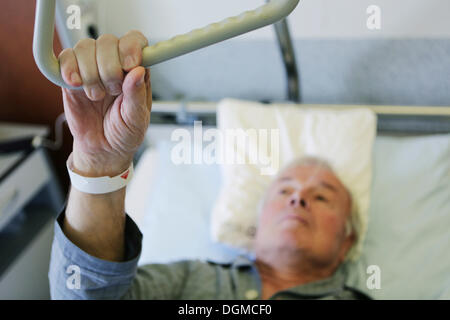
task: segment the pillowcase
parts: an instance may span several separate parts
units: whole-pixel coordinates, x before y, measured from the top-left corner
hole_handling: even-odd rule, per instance
[[[450,257],[449,253],[450,235],[450,134],[416,137],[377,137],[375,145],[374,162],[374,177],[371,200],[370,219],[361,257],[357,262],[349,264],[349,275],[348,284],[357,287],[376,299],[433,299],[450,297]],[[376,266],[380,272],[380,288],[368,289],[367,282],[375,274],[368,266]]]
[[[316,156],[328,161],[341,181],[350,191],[359,208],[359,213],[356,226],[359,234],[358,240],[348,255],[349,258],[356,259],[361,250],[362,243],[367,226],[367,213],[370,202],[370,189],[372,173],[372,152],[376,131],[376,116],[371,110],[362,108],[345,110],[299,108],[295,106],[264,105],[260,103],[230,99],[225,99],[218,104],[218,127],[225,137],[227,132],[245,130],[246,144],[223,142],[220,149],[224,154],[224,158],[235,159],[252,159],[251,151],[258,150],[261,161],[230,162],[222,164],[221,169],[224,182],[213,210],[211,230],[212,238],[216,241],[251,252],[256,228],[258,204],[264,192],[279,169],[294,159],[303,156]],[[267,139],[270,143],[269,147],[260,144],[263,134],[257,139],[251,139],[251,134],[255,132],[266,132],[267,137],[275,132],[275,139]],[[262,159],[271,159],[272,163],[268,166]],[[270,174],[265,174],[272,169]]]

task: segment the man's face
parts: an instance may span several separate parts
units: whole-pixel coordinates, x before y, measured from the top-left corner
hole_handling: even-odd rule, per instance
[[[350,215],[351,199],[346,189],[332,171],[319,165],[304,165],[287,169],[272,184],[268,191],[264,206],[261,213],[255,242],[257,253],[266,250],[284,250],[300,253],[313,259],[315,263],[327,265],[342,261],[351,245],[353,240],[345,235],[345,224]]]

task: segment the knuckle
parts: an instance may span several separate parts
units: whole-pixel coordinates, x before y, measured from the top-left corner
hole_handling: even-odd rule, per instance
[[[71,48],[64,48],[66,49],[62,50],[58,56],[59,59],[61,60],[65,60],[69,57],[70,57],[71,53],[72,55],[73,53]]]
[[[83,39],[78,41],[74,48],[74,51],[77,52],[77,51],[89,49],[95,46],[95,40],[93,39],[89,39]]]
[[[141,31],[134,29],[129,31],[128,31],[125,36],[139,36],[144,37],[144,36]]]
[[[147,45],[148,42],[147,39],[143,33],[137,30],[132,30],[128,32],[123,38],[129,39],[131,43],[132,43],[137,46],[141,47]]]
[[[119,43],[119,48],[120,52],[124,55],[135,55],[138,51],[139,47],[134,44],[136,43],[134,43],[128,39],[121,39],[121,41]]]
[[[118,41],[118,38],[115,36],[111,34],[104,34],[100,36],[96,41],[101,44],[108,43],[114,43]]]

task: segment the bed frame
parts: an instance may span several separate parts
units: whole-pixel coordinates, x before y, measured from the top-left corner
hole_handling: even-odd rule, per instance
[[[295,106],[299,108],[331,108],[339,110],[357,108],[368,108],[374,111],[378,117],[377,126],[378,132],[382,134],[407,135],[432,134],[441,134],[450,133],[450,107],[416,106],[397,106],[333,105],[326,105],[300,104],[281,102],[280,103],[274,102],[274,104],[281,106]],[[167,101],[154,101],[152,109],[151,123],[165,124],[191,125],[196,121],[201,121],[204,126],[216,126],[216,114],[217,102],[189,102]]]

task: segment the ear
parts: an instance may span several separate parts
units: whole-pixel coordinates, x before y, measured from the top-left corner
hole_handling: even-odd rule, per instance
[[[345,259],[348,252],[352,247],[354,244],[356,240],[356,237],[354,232],[353,231],[350,235],[346,236],[342,244],[341,249],[339,255],[339,260],[341,264]]]

